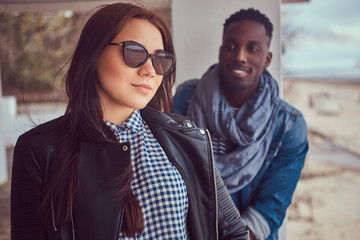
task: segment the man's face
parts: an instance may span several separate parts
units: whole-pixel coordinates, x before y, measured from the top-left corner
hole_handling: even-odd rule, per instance
[[[255,91],[258,85],[263,70],[268,67],[271,61],[272,55],[269,49],[270,40],[266,33],[265,27],[260,23],[250,20],[241,20],[230,24],[223,35],[223,42],[220,48],[219,60],[221,81],[221,87],[225,90],[229,89],[232,93],[234,90],[247,91]]]

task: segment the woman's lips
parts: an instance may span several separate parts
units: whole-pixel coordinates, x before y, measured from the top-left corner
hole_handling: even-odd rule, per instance
[[[152,89],[153,88],[149,85],[144,83],[140,84],[130,84],[133,86],[138,90],[143,93],[147,93],[146,94],[150,92]]]

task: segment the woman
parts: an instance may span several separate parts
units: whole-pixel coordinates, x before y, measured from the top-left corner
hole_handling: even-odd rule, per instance
[[[160,18],[145,9],[129,4],[119,3],[104,7],[96,12],[86,23],[73,56],[66,78],[68,105],[64,116],[41,125],[20,136],[15,147],[12,178],[11,211],[12,239],[203,239],[247,239],[246,227],[230,198],[213,164],[210,140],[205,130],[196,128],[193,123],[179,116],[167,114],[159,111],[169,112],[172,100],[171,94],[175,73],[174,50],[168,28]]]

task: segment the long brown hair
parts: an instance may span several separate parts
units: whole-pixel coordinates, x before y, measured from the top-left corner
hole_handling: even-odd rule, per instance
[[[110,137],[101,138],[97,136],[109,136],[105,132],[103,117],[99,96],[96,89],[97,77],[95,65],[100,54],[104,49],[116,36],[131,19],[136,18],[147,20],[158,28],[162,36],[165,51],[174,54],[174,49],[168,28],[162,19],[150,11],[138,6],[126,3],[119,3],[105,6],[93,14],[84,26],[65,78],[68,98],[68,105],[63,120],[63,125],[59,126],[62,133],[56,146],[56,158],[50,167],[50,176],[44,187],[44,197],[39,211],[47,223],[50,217],[54,218],[52,223],[61,225],[70,220],[74,201],[77,193],[78,179],[78,168],[79,146],[81,137],[89,134],[82,132],[84,121],[96,134],[89,137],[99,141],[116,141]],[[128,170],[118,179],[129,179],[126,184],[120,187],[118,196],[125,196],[126,202],[124,218],[121,231],[131,237],[143,231],[144,221],[140,206],[131,189],[132,170],[130,165]],[[175,80],[175,66],[172,72],[165,76],[158,90],[148,105],[156,109],[169,112],[172,104],[172,94],[171,90]]]

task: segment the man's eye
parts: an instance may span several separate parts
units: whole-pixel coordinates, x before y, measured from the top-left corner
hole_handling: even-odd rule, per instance
[[[260,50],[260,48],[255,46],[251,46],[248,48],[249,52],[259,52]]]
[[[235,50],[236,48],[237,47],[233,44],[225,44],[224,47],[225,49],[231,51],[231,50]]]

